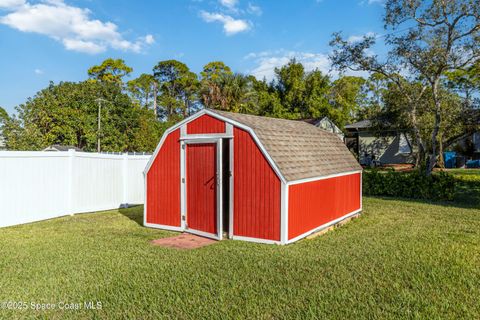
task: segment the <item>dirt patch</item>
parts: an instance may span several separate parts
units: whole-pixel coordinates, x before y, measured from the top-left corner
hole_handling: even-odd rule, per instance
[[[181,249],[194,249],[210,245],[218,242],[215,240],[187,233],[184,233],[177,236],[153,240],[151,243],[155,245],[172,248]]]

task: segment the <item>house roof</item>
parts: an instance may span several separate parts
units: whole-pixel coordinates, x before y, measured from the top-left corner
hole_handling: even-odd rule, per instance
[[[83,151],[83,150],[74,146],[62,145],[54,144],[44,149],[43,151],[67,151],[71,149],[73,149],[76,151]]]
[[[373,125],[372,124],[371,120],[366,119],[368,120],[363,120],[350,124],[345,125],[345,129],[360,129],[369,128]]]
[[[232,120],[252,129],[259,140],[284,177],[286,181],[293,181],[303,179],[355,171],[362,169],[354,157],[337,135],[324,130],[303,121],[290,120],[257,116],[213,110],[207,110],[213,113]]]

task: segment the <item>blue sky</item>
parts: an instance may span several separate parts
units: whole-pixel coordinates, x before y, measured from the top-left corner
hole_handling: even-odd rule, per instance
[[[284,64],[290,57],[296,57],[309,69],[317,68],[326,72],[330,69],[327,57],[330,51],[328,44],[333,32],[341,31],[353,41],[358,37],[368,33],[383,34],[381,18],[383,10],[382,0],[164,0],[137,1],[119,0],[99,1],[87,0],[0,0],[0,105],[12,114],[14,107],[48,85],[49,81],[79,81],[88,78],[85,70],[109,57],[124,59],[134,70],[131,79],[141,73],[149,73],[158,60],[177,59],[185,63],[195,72],[199,72],[204,64],[216,60],[222,60],[235,71],[271,78],[274,67]]]

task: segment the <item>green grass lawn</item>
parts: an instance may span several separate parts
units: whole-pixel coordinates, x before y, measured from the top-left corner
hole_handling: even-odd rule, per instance
[[[258,318],[264,319],[291,318],[299,319],[318,318],[338,319],[353,318],[453,318],[480,319],[480,210],[457,203],[431,204],[413,201],[373,198],[365,198],[363,216],[322,236],[286,246],[265,245],[226,240],[204,248],[187,251],[151,246],[150,240],[169,236],[175,233],[141,227],[142,207],[91,214],[84,214],[20,226],[0,229],[0,301],[11,301],[43,303],[101,301],[102,310],[53,310],[41,311],[0,309],[0,319],[33,318],[63,319],[68,318],[197,319]]]

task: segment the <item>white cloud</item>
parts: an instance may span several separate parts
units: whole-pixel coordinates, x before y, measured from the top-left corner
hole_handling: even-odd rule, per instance
[[[258,15],[256,16],[261,16],[263,12],[261,8],[260,7],[253,4],[252,3],[248,3],[247,12],[251,14]]]
[[[369,5],[378,4],[383,5],[385,4],[385,0],[361,0],[360,3],[360,5],[367,5],[365,4]]]
[[[292,51],[278,50],[276,51],[266,51],[258,53],[251,53],[244,57],[247,59],[253,59],[257,66],[251,70],[249,72],[258,79],[266,78],[268,80],[272,80],[274,76],[274,69],[282,66],[288,63],[291,59],[295,58],[299,62],[303,64],[306,71],[312,71],[316,69],[328,74],[330,70],[330,62],[327,54],[319,53],[302,52]]]
[[[234,7],[238,4],[238,0],[220,0],[221,5],[225,6],[226,7],[231,9],[236,8]]]
[[[3,8],[10,9],[14,8],[19,7],[25,4],[25,1],[23,0],[0,0],[0,9]]]
[[[149,34],[145,36],[145,43],[149,44],[153,44],[155,41],[154,37],[152,36],[154,35]]]
[[[358,42],[364,39],[364,37],[374,37],[377,35],[373,32],[368,32],[363,35],[351,35],[351,36],[347,38],[347,41],[351,43]]]
[[[34,70],[34,72],[36,75],[40,75],[44,74],[44,71],[40,69],[38,69],[38,68]]]
[[[248,31],[251,27],[250,22],[245,20],[239,19],[235,19],[231,16],[219,13],[212,13],[204,11],[200,11],[200,15],[204,21],[209,23],[214,22],[219,22],[223,24],[224,32],[228,35],[233,35],[237,33]]]
[[[141,52],[145,46],[154,42],[153,36],[149,35],[139,38],[134,41],[127,40],[119,33],[117,25],[111,22],[104,22],[91,18],[91,11],[87,9],[71,6],[64,3],[63,0],[48,0],[34,4],[18,0],[0,0],[0,7],[3,7],[12,12],[0,17],[0,23],[23,32],[29,32],[36,33],[48,36],[62,43],[67,50],[82,52],[91,54],[95,54],[106,51],[109,48],[135,52]]]
[[[95,54],[103,52],[106,50],[106,47],[103,45],[95,43],[91,41],[83,41],[83,40],[64,38],[62,42],[66,49],[74,51],[87,53],[91,54]]]
[[[303,52],[295,51],[288,51],[281,49],[282,50],[270,51],[265,51],[257,53],[250,53],[243,58],[255,61],[256,66],[247,72],[253,75],[258,79],[266,78],[268,82],[273,79],[275,74],[274,70],[287,64],[291,59],[295,58],[298,62],[302,63],[307,72],[319,69],[323,74],[328,74],[334,77],[338,77],[338,72],[331,70],[331,65],[328,54],[322,53]],[[364,76],[368,76],[368,74],[363,72],[347,72],[348,75]]]

